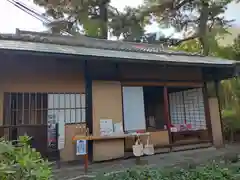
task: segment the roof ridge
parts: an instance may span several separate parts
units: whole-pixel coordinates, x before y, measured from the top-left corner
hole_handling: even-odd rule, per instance
[[[83,35],[71,36],[58,34],[54,34],[47,32],[41,32],[29,31],[21,30],[17,28],[16,30],[16,34],[19,35],[29,35],[44,36],[52,38],[65,38],[72,39],[77,40],[75,39],[81,40],[81,38],[87,39],[89,40],[93,40],[106,42],[110,43],[108,42],[120,43],[136,45],[149,45],[156,46],[156,44],[152,44],[141,42],[136,42],[120,41],[121,40],[116,41],[107,39],[103,39],[87,36]]]
[[[104,49],[119,51],[135,52],[144,53],[162,54],[169,55],[192,56],[202,56],[202,55],[194,53],[188,53],[179,51],[175,51],[168,49],[162,47],[162,46],[154,44],[140,43],[133,42],[117,41],[101,39],[99,39],[82,35],[77,37],[75,36],[60,35],[56,34],[51,34],[46,32],[42,32],[22,31],[16,28],[16,34],[0,34],[0,39],[7,40],[12,40],[32,42],[45,43],[53,44],[57,45],[78,46],[89,48]]]

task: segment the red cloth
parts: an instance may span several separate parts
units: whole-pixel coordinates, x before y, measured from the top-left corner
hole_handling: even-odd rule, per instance
[[[144,130],[136,130],[136,133],[144,133],[146,131]]]

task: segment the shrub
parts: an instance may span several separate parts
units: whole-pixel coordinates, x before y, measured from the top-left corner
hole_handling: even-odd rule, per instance
[[[236,137],[236,133],[240,130],[240,123],[239,114],[235,111],[231,109],[231,110],[226,109],[222,111],[223,125],[223,132],[226,140],[230,140],[228,141],[232,142],[234,141]]]
[[[14,142],[17,145],[13,145],[13,142],[9,142],[2,139],[0,141],[0,179],[3,180],[51,180],[52,178],[52,173],[48,162],[41,158],[41,156],[39,152],[38,152],[29,145],[30,138],[26,136],[21,136],[18,141]]]
[[[105,176],[101,175],[101,176],[96,177],[96,180],[151,180],[149,179],[158,180],[205,180],[209,179],[214,180],[234,180],[235,178],[234,174],[229,170],[230,169],[220,167],[218,164],[214,162],[204,166],[200,166],[192,169],[185,169],[167,170],[163,171],[155,169],[143,168],[135,169],[131,169],[126,171]]]

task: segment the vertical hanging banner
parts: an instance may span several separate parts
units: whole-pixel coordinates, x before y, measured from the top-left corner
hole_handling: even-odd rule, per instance
[[[59,111],[57,112],[58,122],[58,149],[60,150],[64,148],[65,144],[65,120],[64,111]]]
[[[59,121],[58,124],[58,149],[60,150],[64,148],[65,144],[65,125],[64,121]]]

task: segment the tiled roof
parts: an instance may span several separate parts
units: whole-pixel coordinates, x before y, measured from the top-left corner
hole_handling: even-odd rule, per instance
[[[105,57],[115,57],[121,59],[143,60],[150,61],[174,62],[183,63],[197,64],[222,65],[234,65],[235,61],[224,60],[216,58],[210,57],[206,57],[196,54],[191,54],[184,52],[177,52],[167,49],[160,45],[156,45],[140,43],[134,43],[118,41],[114,41],[99,39],[92,38],[84,36],[74,37],[68,36],[52,35],[46,33],[26,32],[19,32],[16,34],[5,34],[0,35],[0,49],[20,50],[27,51],[31,51],[53,53],[65,54],[78,55],[85,55]]]
[[[13,34],[4,34],[0,35],[0,39],[5,40],[15,40],[19,41],[36,42],[54,44],[61,45],[78,46],[90,48],[113,50],[131,52],[152,53],[161,54],[165,53],[169,54],[184,55],[192,56],[190,55],[198,55],[196,54],[191,54],[184,52],[178,52],[169,50],[165,48],[161,45],[151,44],[142,43],[138,43],[119,41],[115,41],[109,40],[99,39],[83,36],[74,37],[70,36],[51,35],[47,33],[39,33],[26,31],[23,33],[21,33],[22,31],[17,35]]]

